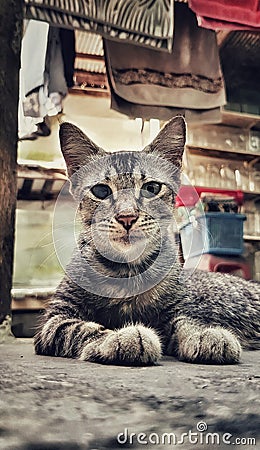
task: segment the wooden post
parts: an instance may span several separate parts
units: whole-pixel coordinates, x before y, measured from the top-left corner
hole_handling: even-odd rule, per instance
[[[14,235],[16,196],[16,170],[17,148],[17,128],[19,83],[20,51],[22,32],[22,21],[23,17],[22,0],[1,0],[0,3],[0,117],[0,324],[10,311],[11,307],[11,295],[13,262]]]

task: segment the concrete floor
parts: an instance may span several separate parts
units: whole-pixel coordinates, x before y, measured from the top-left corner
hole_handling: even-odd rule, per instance
[[[112,366],[106,366],[60,358],[41,357],[34,354],[32,340],[18,340],[0,345],[0,450],[56,450],[60,449],[77,450],[129,448],[188,449],[229,449],[227,442],[233,444],[231,448],[260,448],[260,403],[259,390],[260,368],[260,352],[245,352],[241,364],[234,366],[216,366],[194,365],[182,363],[172,358],[164,358],[159,366],[135,368]],[[162,433],[175,433],[175,445],[172,437],[162,437]],[[184,444],[180,442],[182,433],[194,433],[183,437]],[[243,445],[237,445],[234,440],[242,438]],[[256,444],[252,445],[251,438],[256,439]],[[117,437],[118,433],[125,433],[119,436],[119,443]],[[131,440],[130,433],[136,433]]]

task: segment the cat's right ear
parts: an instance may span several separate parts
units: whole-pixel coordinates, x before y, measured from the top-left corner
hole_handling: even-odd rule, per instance
[[[60,125],[60,129],[59,133],[61,150],[63,154],[66,164],[69,178],[83,166],[88,163],[91,158],[96,155],[100,155],[101,156],[105,154],[105,151],[99,147],[89,138],[76,126],[67,122],[65,122]]]
[[[145,152],[150,153],[157,154],[161,156],[175,165],[179,169],[181,168],[186,136],[186,124],[184,118],[179,115],[172,118],[160,131],[155,139],[144,150]]]

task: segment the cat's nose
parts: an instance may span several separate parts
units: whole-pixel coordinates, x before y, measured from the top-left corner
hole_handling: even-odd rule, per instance
[[[128,231],[137,220],[138,218],[138,214],[127,214],[119,213],[121,214],[117,214],[116,217],[115,217],[118,222],[123,225],[124,228]]]

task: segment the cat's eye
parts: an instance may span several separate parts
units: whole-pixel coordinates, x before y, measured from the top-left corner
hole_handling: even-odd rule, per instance
[[[141,189],[141,195],[146,198],[151,198],[157,195],[161,190],[162,184],[155,181],[151,181],[144,184],[143,185]]]
[[[96,184],[98,185],[94,185],[91,189],[92,194],[99,199],[103,200],[110,196],[112,194],[112,190],[111,189],[108,185],[104,184]]]

